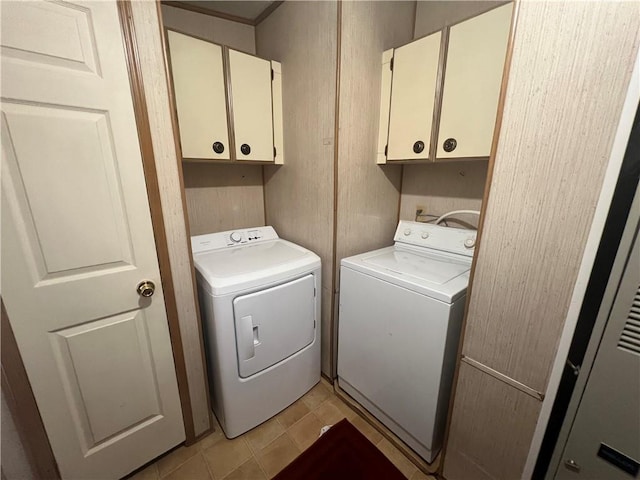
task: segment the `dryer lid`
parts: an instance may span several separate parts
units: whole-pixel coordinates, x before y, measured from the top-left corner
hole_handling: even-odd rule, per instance
[[[319,257],[309,250],[282,239],[203,252],[194,254],[194,263],[198,272],[217,294],[223,293],[220,289],[224,287],[225,292],[234,287],[242,288],[245,284],[254,283],[256,279],[263,279],[303,267],[311,268],[315,264],[320,265]]]

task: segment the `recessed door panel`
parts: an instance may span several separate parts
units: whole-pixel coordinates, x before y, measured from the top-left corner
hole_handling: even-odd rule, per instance
[[[2,9],[3,22],[2,27],[2,55],[39,63],[82,71],[99,72],[94,46],[95,42],[91,21],[91,10],[78,4],[64,4],[49,2],[3,2]],[[38,38],[31,35],[33,31],[38,31]]]
[[[238,355],[238,367],[240,377],[245,378],[255,374],[285,359],[312,343],[315,337],[316,320],[315,315],[316,289],[314,276],[311,274],[287,283],[236,298],[233,303]]]
[[[106,112],[64,108],[53,105],[33,105],[7,102],[3,106],[2,126],[3,142],[10,168],[17,178],[16,186],[21,192],[20,198],[30,200],[19,207],[32,219],[35,232],[29,243],[41,252],[44,263],[38,277],[43,278],[64,271],[66,276],[78,269],[102,269],[109,266],[132,263],[130,239],[124,221],[123,201],[117,176],[114,154],[111,143],[112,133]],[[83,181],[73,187],[69,182],[71,172]],[[74,235],[60,235],[60,227],[74,229]],[[95,224],[90,228],[81,228],[86,224]],[[94,223],[94,218],[100,218],[100,223]]]
[[[274,161],[274,155],[271,76],[271,65],[269,61],[251,55],[228,49],[229,58],[231,102],[233,116],[233,125],[235,140],[236,159],[240,161],[244,160],[253,161]]]
[[[69,402],[73,407],[75,426],[84,443],[83,448],[85,453],[118,434],[135,428],[145,420],[162,419],[157,380],[154,370],[145,315],[143,311],[137,311],[91,322],[51,333],[50,337],[60,375],[64,381]]]

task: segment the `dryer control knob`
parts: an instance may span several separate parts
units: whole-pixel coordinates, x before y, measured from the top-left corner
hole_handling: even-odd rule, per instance
[[[404,233],[405,236],[409,236],[411,234],[411,230],[410,228],[406,228],[403,233]]]
[[[230,239],[235,243],[237,243],[241,241],[242,240],[242,236],[240,232],[234,232],[230,234]]]
[[[467,248],[473,248],[475,245],[476,239],[473,237],[468,237],[464,242],[464,246]]]
[[[427,239],[429,237],[429,233],[427,232],[422,232],[421,237],[423,239]]]

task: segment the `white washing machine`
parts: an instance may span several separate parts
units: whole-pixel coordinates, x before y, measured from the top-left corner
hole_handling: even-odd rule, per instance
[[[343,259],[341,263],[338,353],[338,385],[349,394],[428,462],[432,462],[441,447],[446,419],[471,263],[476,235],[475,231],[450,228],[400,220],[392,246]]]
[[[228,438],[233,438],[255,427],[287,407],[313,387],[320,379],[320,317],[321,267],[320,258],[313,252],[280,238],[271,226],[209,234],[191,237],[204,333],[213,410]]]

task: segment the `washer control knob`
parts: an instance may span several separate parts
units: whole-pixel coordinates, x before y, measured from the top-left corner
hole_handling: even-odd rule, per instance
[[[476,241],[475,237],[468,237],[464,242],[464,246],[469,249],[474,247],[476,242]]]
[[[237,243],[241,241],[242,240],[242,236],[240,232],[233,232],[230,234],[230,238],[232,242]]]
[[[423,239],[427,239],[429,237],[429,233],[427,232],[422,232],[421,237]]]
[[[411,234],[411,230],[410,228],[406,228],[403,233],[404,233],[405,236],[409,236]]]

